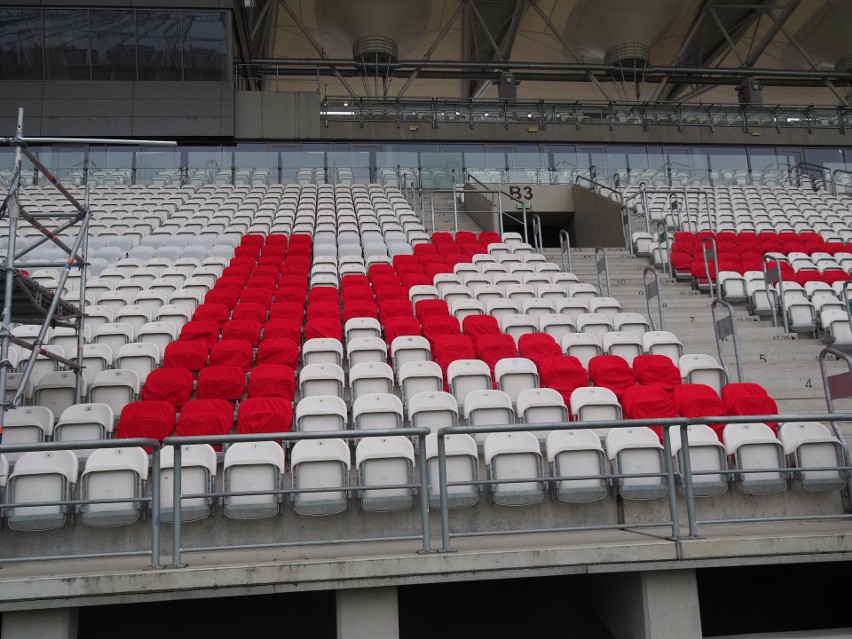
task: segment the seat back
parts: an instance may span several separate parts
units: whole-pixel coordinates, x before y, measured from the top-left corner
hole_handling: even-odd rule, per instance
[[[613,428],[606,436],[606,452],[611,465],[612,475],[619,475],[614,478],[615,485],[622,498],[639,500],[659,498],[667,494],[663,448],[657,435],[650,427],[630,427],[626,428]]]
[[[7,481],[5,514],[7,526],[13,530],[46,530],[61,527],[69,520],[73,511],[73,507],[59,503],[72,499],[78,475],[78,459],[72,450],[55,450],[53,451],[37,451],[23,453],[17,460]],[[41,501],[46,505],[14,506],[19,503],[37,504]]]
[[[735,473],[734,479],[738,480],[742,492],[749,494],[765,494],[781,492],[786,489],[787,474],[784,447],[770,427],[763,423],[743,424],[728,423],[723,430],[722,439],[728,458],[728,464],[731,469],[749,471]]]
[[[365,510],[380,511],[407,509],[413,505],[415,489],[412,485],[415,460],[413,444],[408,438],[400,436],[365,438],[358,442],[355,452],[361,508]]]
[[[803,490],[810,492],[827,492],[844,489],[845,483],[845,474],[838,468],[844,466],[841,442],[825,425],[819,422],[809,422],[798,421],[784,423],[779,427],[778,438],[783,444],[789,466],[795,469],[793,477],[799,481]]]
[[[346,510],[348,506],[349,475],[351,463],[349,446],[344,439],[331,439],[301,440],[295,443],[291,451],[292,489],[299,491],[292,494],[293,508],[298,514],[313,515],[334,514]]]
[[[478,457],[476,440],[470,435],[464,434],[445,435],[444,443],[446,480],[448,484],[455,483],[460,485],[447,485],[447,505],[451,508],[464,507],[474,505],[479,501],[480,487],[474,483],[478,480]],[[431,507],[436,508],[440,507],[440,476],[438,442],[437,432],[426,436],[426,455],[429,477],[429,498]]]
[[[223,466],[225,495],[223,503],[225,516],[237,519],[255,519],[272,517],[278,514],[280,508],[281,496],[272,492],[282,488],[285,465],[284,449],[278,443],[270,441],[261,442],[239,442],[231,444],[225,452]],[[238,494],[251,492],[256,494]]]
[[[120,448],[102,448],[94,450],[86,459],[85,468],[81,476],[81,500],[106,500],[101,502],[85,503],[80,506],[81,520],[84,525],[97,526],[109,526],[128,525],[136,522],[147,508],[147,504],[135,500],[144,496],[149,467],[148,453],[141,447],[124,447]],[[127,501],[112,501],[123,499]]]
[[[335,395],[321,396],[322,395],[301,398],[295,407],[295,430],[303,432],[345,430],[347,421],[347,406],[343,399]]]
[[[608,490],[607,467],[601,440],[593,430],[554,430],[547,437],[545,445],[554,494],[558,500],[573,503],[582,503],[600,500],[606,497]]]
[[[727,461],[725,450],[716,433],[710,426],[702,424],[689,424],[687,428],[687,445],[682,442],[681,427],[670,427],[669,430],[674,467],[682,484],[685,480],[685,470],[684,459],[688,448],[693,494],[700,496],[705,496],[722,494],[727,491],[729,478],[727,472]]]
[[[485,461],[489,480],[506,480],[506,483],[495,483],[490,485],[492,501],[502,505],[525,505],[541,502],[544,494],[543,469],[540,441],[532,433],[524,431],[517,432],[491,433],[485,438],[483,448]]]

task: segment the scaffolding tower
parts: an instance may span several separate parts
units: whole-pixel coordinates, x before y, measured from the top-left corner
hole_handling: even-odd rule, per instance
[[[23,110],[19,108],[15,136],[0,139],[0,144],[7,144],[14,148],[14,162],[8,192],[0,205],[0,223],[4,222],[8,233],[6,251],[0,266],[3,282],[2,321],[0,325],[0,400],[3,409],[0,413],[0,434],[7,410],[23,405],[34,366],[39,356],[47,357],[75,373],[74,402],[79,404],[84,396],[83,357],[87,270],[88,229],[92,214],[89,204],[90,189],[88,180],[84,180],[84,196],[82,202],[64,186],[38,158],[29,147],[31,142],[44,143],[82,144],[84,149],[84,176],[89,172],[89,144],[118,144],[176,146],[174,141],[64,138],[24,138],[23,133]],[[30,213],[22,202],[22,166],[29,164],[57,190],[68,204],[68,211],[51,211],[39,214]],[[49,331],[52,327],[66,327],[75,330],[77,348],[73,358],[63,357],[44,347]],[[49,242],[61,250],[64,259],[29,260],[24,264],[23,259]],[[52,268],[60,272],[54,287],[48,288],[28,275],[30,269]],[[79,272],[79,306],[63,298],[69,276],[76,268]],[[38,240],[18,248],[18,227],[23,221],[39,232]],[[25,361],[16,363],[11,360],[12,344],[30,352]],[[31,325],[35,328],[25,336],[13,334],[13,326]],[[64,239],[74,234],[70,244]]]

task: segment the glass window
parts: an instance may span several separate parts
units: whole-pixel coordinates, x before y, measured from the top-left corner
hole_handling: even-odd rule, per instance
[[[180,13],[175,11],[139,10],[137,14],[138,45],[137,49],[138,79],[143,80],[182,80],[181,70],[182,60],[182,46]]]
[[[50,10],[46,9],[43,13],[44,19],[46,74],[46,80],[88,80],[91,76],[89,56],[90,46],[88,10]]]
[[[228,77],[228,62],[226,13],[219,11],[183,11],[181,15],[184,35],[183,51],[184,69],[184,80],[221,81]]]
[[[118,10],[92,10],[90,14],[92,33],[92,79],[97,80],[135,80],[137,76],[136,63],[136,29],[135,12]]]
[[[43,59],[43,36],[41,10],[37,9],[0,8],[0,80],[38,80],[44,78]]]

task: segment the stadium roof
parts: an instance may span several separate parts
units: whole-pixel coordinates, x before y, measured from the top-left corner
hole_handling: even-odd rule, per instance
[[[743,86],[752,100],[765,104],[816,105],[848,105],[852,99],[852,0],[329,0],[243,0],[247,11],[242,25],[245,63],[241,71],[267,90],[317,91],[324,96],[467,99],[472,98],[515,98],[525,100],[737,103]]]

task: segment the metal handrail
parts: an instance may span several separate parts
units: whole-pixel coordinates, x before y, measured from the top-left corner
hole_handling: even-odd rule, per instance
[[[727,379],[731,379],[727,366],[723,351],[722,345],[728,336],[732,336],[734,345],[734,355],[737,372],[737,381],[740,382],[744,381],[739,345],[733,306],[728,302],[720,298],[711,301],[711,313],[713,317],[713,322],[717,348],[720,363],[723,367]],[[720,307],[728,311],[728,315],[717,319],[717,309]]]
[[[524,241],[529,243],[528,236],[527,209],[523,200],[505,191],[497,189],[490,189],[487,185],[467,171],[465,171],[465,178],[482,187],[486,191],[477,191],[479,194],[485,192],[499,195],[498,200],[500,233],[503,234],[503,216],[505,215],[512,220],[522,224],[523,228]],[[502,196],[505,196],[521,205],[523,212],[523,220],[519,219],[507,213],[502,206]]]
[[[663,305],[660,293],[659,277],[655,268],[648,266],[643,269],[643,285],[648,315],[652,330],[665,330],[664,323]],[[651,299],[657,297],[658,310],[660,321],[659,327],[658,327],[651,309]],[[649,283],[647,275],[650,274],[653,276],[652,281]]]
[[[836,196],[837,194],[837,185],[835,177],[838,174],[844,174],[852,176],[852,171],[847,170],[843,169],[836,169],[831,172],[830,182],[832,194]]]
[[[611,294],[611,290],[610,279],[606,249],[602,247],[595,247],[595,255],[597,276],[598,288],[602,295],[609,297]],[[602,272],[605,276],[605,282],[606,286],[604,289],[601,279]]]
[[[570,236],[567,230],[562,229],[559,233],[561,253],[562,253],[563,270],[567,272],[572,272]]]

